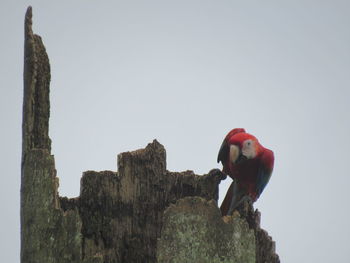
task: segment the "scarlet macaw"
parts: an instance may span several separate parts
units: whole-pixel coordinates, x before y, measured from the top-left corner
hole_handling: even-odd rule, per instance
[[[222,215],[231,215],[236,208],[246,199],[250,199],[253,203],[258,199],[269,180],[273,169],[274,161],[274,155],[272,151],[266,148],[264,148],[254,136],[245,132],[244,128],[237,128],[230,131],[225,138],[220,148],[217,160],[218,164],[220,160],[223,165],[223,172],[228,175],[234,180],[231,185],[220,208]]]

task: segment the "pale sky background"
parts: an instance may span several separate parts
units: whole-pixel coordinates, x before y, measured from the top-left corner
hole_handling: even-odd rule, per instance
[[[89,1],[85,0],[65,1],[20,1],[2,0],[0,4],[0,90],[0,116],[1,120],[0,157],[2,168],[0,190],[0,252],[1,262],[19,262],[20,241],[19,220],[21,135],[23,85],[23,19],[28,4],[33,6],[33,30],[42,37],[49,55],[52,70],[50,135],[60,183],[59,194],[71,197],[79,195],[80,178],[84,170],[116,170],[116,157],[118,153],[143,148],[156,137],[167,149],[168,169],[172,171],[193,170],[200,175],[214,168],[222,168],[216,162],[217,152],[226,133],[232,128],[242,127],[259,138],[261,143],[275,152],[275,169],[269,184],[255,206],[262,212],[262,225],[274,239],[282,262],[350,262],[349,192],[350,106],[350,1],[317,1],[299,0],[277,1],[195,1],[191,0],[161,1]],[[228,179],[220,185],[222,199],[230,183]]]

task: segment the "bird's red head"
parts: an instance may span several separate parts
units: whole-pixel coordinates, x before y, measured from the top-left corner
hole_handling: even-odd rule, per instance
[[[245,132],[241,132],[237,133],[232,135],[234,136],[230,136],[227,142],[229,146],[230,145],[237,146],[243,155],[249,159],[256,157],[263,149],[263,148],[256,137],[252,135]]]
[[[225,138],[219,152],[218,158],[218,162],[221,161],[225,165],[228,161],[232,163],[243,160],[242,158],[250,159],[254,158],[260,154],[264,149],[259,142],[256,137],[252,135],[245,132],[245,129],[241,128],[235,128],[228,133]]]
[[[225,140],[227,140],[227,141],[233,136],[239,133],[246,133],[245,129],[243,128],[236,128],[234,129],[233,129],[226,135]]]

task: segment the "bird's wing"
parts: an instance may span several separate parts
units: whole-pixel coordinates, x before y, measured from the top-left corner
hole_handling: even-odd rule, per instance
[[[256,187],[257,199],[260,196],[270,179],[272,173],[274,162],[274,156],[272,151],[267,149],[266,149],[261,157],[258,172],[257,183]]]
[[[225,164],[229,155],[229,146],[227,142],[226,138],[225,138],[221,146],[218,154],[217,161],[219,164],[220,160],[222,164]]]

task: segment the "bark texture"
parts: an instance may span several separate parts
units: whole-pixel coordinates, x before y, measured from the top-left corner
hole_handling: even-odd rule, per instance
[[[163,219],[163,213],[167,206],[186,196],[200,196],[208,200],[213,199],[217,201],[219,183],[222,178],[220,171],[214,171],[207,175],[201,176],[196,175],[189,171],[181,173],[173,173],[166,170],[166,155],[164,147],[155,140],[144,149],[120,154],[118,158],[118,173],[107,171],[99,172],[89,171],[84,173],[81,182],[81,191],[79,199],[74,200],[73,205],[68,199],[62,199],[62,207],[73,209],[78,206],[83,224],[82,230],[83,242],[82,250],[84,259],[92,259],[99,257],[105,262],[156,262],[156,254],[157,240],[161,234]]]
[[[256,254],[256,263],[279,263],[280,261],[279,257],[276,253],[276,248],[275,243],[265,230],[260,228],[260,224],[261,214],[258,210],[254,210],[253,206],[250,202],[246,202],[241,205],[235,213],[237,214],[248,223],[250,229],[253,229],[255,234]]]
[[[58,181],[55,168],[54,158],[51,154],[51,142],[48,135],[49,114],[50,110],[49,95],[50,69],[49,60],[40,36],[32,34],[32,11],[30,6],[26,12],[25,21],[24,76],[24,92],[22,133],[23,137],[22,152],[21,183],[21,262],[81,262],[81,222],[78,210],[76,208],[66,212],[60,209],[60,204],[57,191],[58,187]]]
[[[48,57],[40,37],[32,32],[32,11],[29,6],[25,18],[24,78],[22,166],[21,175],[21,263],[44,262],[48,263],[59,262],[106,262],[262,262],[279,262],[274,252],[274,244],[265,231],[261,230],[257,220],[258,215],[251,207],[232,217],[227,217],[222,220],[217,206],[219,182],[226,177],[218,169],[201,176],[189,171],[179,173],[166,171],[166,153],[164,147],[155,140],[144,149],[118,154],[118,171],[85,172],[81,180],[80,197],[70,199],[58,196],[58,180],[55,167],[54,158],[51,154],[51,142],[48,135],[50,107],[49,95],[50,69]]]
[[[179,263],[190,262],[213,263],[219,262],[226,263],[242,263],[255,263],[256,261],[254,230],[250,229],[246,221],[238,216],[232,217],[227,217],[225,221],[222,220],[221,213],[215,202],[206,200],[199,197],[188,197],[178,201],[175,205],[171,205],[165,212],[164,217],[164,225],[158,245],[158,262]]]

